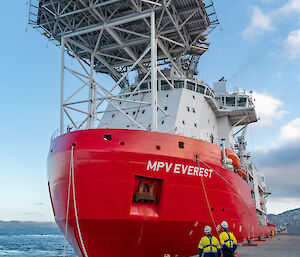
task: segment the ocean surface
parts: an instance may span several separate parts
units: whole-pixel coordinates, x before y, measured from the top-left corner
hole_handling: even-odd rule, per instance
[[[54,228],[25,227],[27,228],[6,228],[0,227],[0,257],[14,257],[18,256],[23,257],[40,257],[53,256],[60,257],[64,256],[68,257],[74,257],[76,256],[73,251],[68,243],[66,249],[66,254],[64,255],[64,242],[65,240],[63,235],[58,228],[52,227]]]

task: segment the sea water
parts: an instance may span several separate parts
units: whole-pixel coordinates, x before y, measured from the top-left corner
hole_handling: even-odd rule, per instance
[[[74,252],[68,243],[66,246],[65,256],[64,254],[64,245],[65,239],[62,233],[56,227],[46,228],[42,227],[42,228],[31,227],[21,228],[0,228],[0,257],[14,257],[18,256],[23,257],[42,257],[51,256],[60,257],[64,256],[69,257],[75,257]]]

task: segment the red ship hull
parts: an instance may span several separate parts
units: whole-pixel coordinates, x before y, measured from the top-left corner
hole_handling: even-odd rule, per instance
[[[229,228],[240,241],[267,235],[275,230],[274,226],[258,226],[255,205],[251,196],[251,186],[237,174],[223,168],[221,162],[221,150],[219,146],[199,140],[168,134],[141,131],[109,129],[96,129],[71,132],[56,138],[51,144],[48,160],[48,175],[50,195],[56,222],[64,234],[66,229],[66,220],[68,215],[67,238],[78,256],[133,257],[156,257],[166,254],[173,256],[190,256],[197,253],[197,245],[203,234],[204,225],[210,225],[213,229],[213,234],[217,235],[218,225],[225,219],[229,224]],[[150,203],[141,203],[132,201],[142,179],[146,183],[154,180],[154,191],[157,201]],[[72,165],[74,177],[73,184],[70,178]],[[184,148],[179,148],[179,142],[184,142]],[[111,135],[111,137],[104,139],[104,135]],[[66,210],[69,202],[69,211]]]

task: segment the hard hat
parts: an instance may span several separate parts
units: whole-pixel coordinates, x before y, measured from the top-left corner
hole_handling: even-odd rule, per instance
[[[206,226],[204,230],[205,234],[206,233],[212,232],[210,231],[212,230],[210,226]]]
[[[228,227],[228,223],[225,221],[224,220],[221,224],[221,227],[225,229],[229,228]]]

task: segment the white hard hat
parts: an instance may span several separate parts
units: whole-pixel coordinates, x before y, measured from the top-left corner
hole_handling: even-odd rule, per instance
[[[210,226],[206,226],[204,230],[205,234],[206,233],[212,232],[210,231],[212,230]]]
[[[229,228],[228,227],[228,223],[225,221],[224,220],[221,224],[221,227],[225,229]]]

